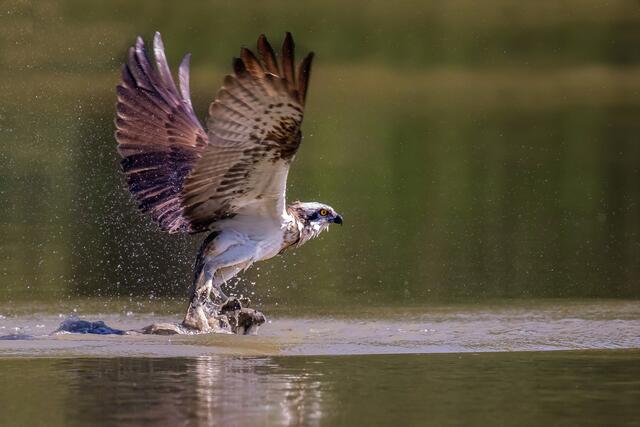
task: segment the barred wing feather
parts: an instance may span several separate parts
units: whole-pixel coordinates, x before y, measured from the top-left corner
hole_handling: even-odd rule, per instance
[[[239,214],[278,216],[283,212],[288,168],[301,142],[301,126],[312,57],[311,53],[301,62],[296,73],[294,69],[294,47],[291,35],[287,33],[283,45],[280,64],[265,37],[261,35],[258,41],[259,60],[249,49],[242,49],[240,57],[234,60],[234,73],[226,77],[223,85],[210,107],[206,133],[194,114],[189,94],[189,56],[185,57],[179,68],[179,89],[175,85],[166,60],[160,36],[157,32],[154,39],[155,69],[151,64],[141,39],[130,49],[128,60],[123,69],[122,83],[118,86],[117,131],[118,151],[123,156],[122,165],[129,187],[142,212],[148,212],[163,230],[170,232],[196,232],[214,228],[217,221]]]

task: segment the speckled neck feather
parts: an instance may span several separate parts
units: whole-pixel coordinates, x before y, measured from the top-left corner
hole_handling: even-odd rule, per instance
[[[328,228],[328,224],[322,224],[310,221],[303,210],[299,209],[294,205],[292,205],[287,207],[287,212],[292,216],[292,221],[286,226],[285,239],[285,244],[286,246],[283,250],[293,245],[298,248],[310,240],[318,236],[320,233]]]

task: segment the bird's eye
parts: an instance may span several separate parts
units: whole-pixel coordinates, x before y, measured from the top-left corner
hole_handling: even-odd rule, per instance
[[[324,209],[321,209],[319,212],[320,215],[323,216],[327,216],[328,214],[328,210]]]

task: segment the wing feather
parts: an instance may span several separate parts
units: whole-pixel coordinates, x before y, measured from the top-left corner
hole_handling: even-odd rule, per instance
[[[140,209],[150,214],[163,230],[170,232],[193,231],[189,220],[184,215],[180,191],[186,178],[209,140],[193,111],[188,94],[188,84],[181,79],[181,95],[177,90],[167,63],[160,34],[156,33],[154,40],[155,67],[150,63],[143,40],[138,38],[134,47],[129,50],[128,59],[122,70],[122,81],[117,88],[118,99],[115,137],[118,142],[118,152],[123,158],[121,166],[130,190]]]
[[[156,59],[157,67],[161,80],[163,84],[169,91],[173,93],[178,93],[170,70],[168,64],[165,54],[164,45],[160,35],[157,31],[154,36],[154,55]],[[184,91],[183,93],[183,99],[184,97]],[[142,40],[138,38],[140,41]],[[188,73],[187,76],[188,79]]]
[[[276,217],[284,212],[284,197],[289,166],[300,144],[304,106],[313,55],[309,54],[295,70],[294,45],[290,32],[285,35],[280,61],[264,35],[260,36],[257,44],[258,56],[244,47],[233,61],[233,74],[226,77],[223,86],[210,106],[206,133],[194,114],[189,89],[189,55],[185,56],[178,69],[178,86],[174,81],[167,62],[161,37],[156,33],[153,47],[155,64],[151,64],[141,37],[130,50],[117,91],[118,97],[116,127],[117,150],[123,158],[122,165],[130,190],[143,212],[148,212],[164,231],[196,232],[214,228],[217,221],[239,214],[249,214]]]
[[[241,59],[248,73],[253,77],[259,79],[263,77],[265,72],[260,62],[254,54],[250,50],[246,48],[241,48]]]
[[[257,46],[258,50],[268,72],[275,75],[280,75],[280,72],[277,59],[274,51],[264,34],[259,36]]]
[[[210,108],[207,124],[210,142],[187,179],[183,190],[185,213],[195,226],[208,227],[217,220],[238,214],[279,216],[283,214],[286,183],[289,166],[300,144],[304,104],[312,58],[308,55],[299,67],[301,80],[297,81],[294,69],[294,45],[291,33],[286,33],[279,65],[274,52],[264,35],[260,36],[257,43],[259,58],[246,48],[241,49],[240,58],[235,58],[233,64],[234,74],[225,78],[224,84]]]
[[[184,101],[193,112],[192,102],[190,95],[190,87],[189,74],[190,62],[191,54],[186,54],[183,59],[179,67],[179,85],[183,103]]]
[[[295,82],[294,45],[293,39],[291,33],[287,32],[282,47],[283,76],[290,94],[296,99],[297,99]]]
[[[311,66],[314,55],[313,53],[309,53],[303,60],[300,64],[298,68],[298,100],[300,104],[304,105],[305,103],[307,90],[311,72]]]

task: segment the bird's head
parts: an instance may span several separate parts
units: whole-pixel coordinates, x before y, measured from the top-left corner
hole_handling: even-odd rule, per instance
[[[295,202],[288,207],[289,212],[298,222],[302,226],[301,233],[301,244],[314,237],[317,237],[320,233],[328,228],[330,224],[343,224],[343,217],[335,211],[331,206],[322,203],[314,202]]]

